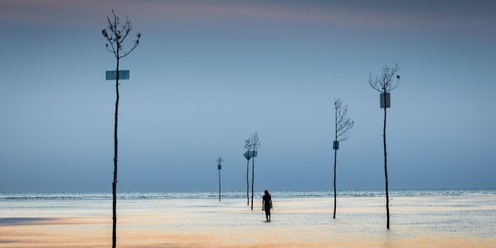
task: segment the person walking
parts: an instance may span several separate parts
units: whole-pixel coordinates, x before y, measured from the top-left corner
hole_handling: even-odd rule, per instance
[[[271,220],[271,216],[272,202],[270,192],[269,194],[268,190],[266,190],[264,191],[264,195],[262,198],[262,211],[265,210],[266,220],[268,222],[272,221]]]

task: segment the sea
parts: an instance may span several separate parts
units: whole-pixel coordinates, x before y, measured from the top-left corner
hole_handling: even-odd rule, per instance
[[[0,217],[5,216],[21,215],[25,216],[45,214],[70,214],[82,210],[89,215],[96,214],[107,214],[100,211],[107,211],[109,205],[112,201],[112,192],[98,193],[68,193],[58,192],[56,193],[0,193]],[[127,209],[140,208],[145,205],[167,200],[198,200],[215,203],[219,198],[219,192],[196,191],[194,192],[122,192],[117,194],[117,199],[120,208]],[[414,197],[452,199],[487,199],[489,205],[495,204],[496,189],[442,189],[438,190],[395,190],[388,192],[392,207],[395,203],[394,198],[410,198]],[[333,193],[329,191],[314,191],[283,190],[270,192],[274,201],[297,201],[301,199],[320,199],[325,201],[334,197]],[[342,199],[358,199],[362,198],[381,199],[385,198],[385,192],[377,190],[348,190],[337,192],[337,198]],[[220,200],[227,201],[242,202],[247,199],[246,191],[228,191],[220,193]],[[475,201],[467,201],[457,206],[466,208],[479,206],[485,202]],[[257,205],[263,196],[263,191],[255,192],[254,197]],[[251,191],[249,197],[251,202]]]
[[[249,199],[245,191],[223,191],[219,200],[219,192],[122,192],[117,194],[117,205],[119,220],[121,243],[125,247],[220,247],[253,247],[268,243],[275,245],[266,247],[481,247],[496,247],[496,189],[443,189],[439,190],[390,190],[391,230],[386,231],[385,192],[377,190],[360,190],[338,191],[337,218],[332,220],[333,194],[329,191],[276,190],[271,192],[274,207],[270,226],[265,224],[265,217],[261,209],[261,199],[263,192],[255,192],[252,211],[251,206],[251,194]],[[0,193],[0,247],[27,247],[41,240],[54,247],[73,246],[76,241],[79,247],[107,247],[111,221],[112,193],[60,193]],[[44,237],[53,237],[48,242]],[[164,244],[165,240],[172,245]],[[59,235],[63,229],[64,235]],[[250,238],[245,237],[250,232]]]
[[[81,192],[73,192],[69,193],[59,192],[47,192],[45,193],[0,193],[0,200],[2,203],[9,202],[13,202],[61,200],[90,200],[95,201],[112,199],[112,192],[93,192],[89,193]],[[187,192],[117,192],[117,200],[135,200],[158,199],[219,199],[219,192],[197,191],[191,191]],[[496,195],[496,189],[438,189],[434,190],[431,189],[427,190],[393,190],[388,192],[390,197],[420,197],[447,196],[456,197],[467,196]],[[329,191],[313,190],[306,190],[302,191],[298,190],[280,190],[271,192],[272,198],[326,198],[333,197],[333,193]],[[337,192],[337,196],[341,198],[380,197],[385,197],[385,192],[380,190],[347,190]],[[221,192],[221,199],[246,199],[247,195],[246,191],[229,191],[225,192]],[[254,192],[257,198],[262,197],[263,192]],[[251,198],[251,191],[249,193]]]
[[[33,213],[38,214],[55,210],[63,210],[67,212],[74,210],[83,209],[87,212],[101,208],[106,209],[108,202],[112,202],[112,196],[111,192],[89,193],[79,192],[81,193],[48,192],[50,193],[0,193],[0,216],[9,214],[9,212],[21,212],[28,215],[31,209]],[[203,200],[215,202],[219,200],[219,192],[191,191],[193,192],[121,192],[117,193],[117,201],[127,207],[125,204],[135,202],[145,202],[155,200]],[[393,190],[388,193],[393,206],[395,198],[410,198],[419,197],[424,198],[433,197],[447,199],[471,199],[476,198],[487,199],[483,196],[496,196],[496,189],[441,189],[437,190]],[[271,192],[272,198],[276,201],[281,200],[298,201],[298,199],[319,199],[326,200],[334,197],[333,193],[329,191],[317,191],[282,190]],[[377,190],[346,190],[348,191],[337,191],[337,197],[346,199],[353,198],[373,198],[381,199],[385,197],[385,192]],[[220,200],[229,201],[241,201],[251,199],[251,191],[247,197],[247,192],[239,191],[227,191],[221,193]],[[467,201],[462,207],[484,204],[478,201]],[[257,205],[264,192],[254,192],[254,197]]]

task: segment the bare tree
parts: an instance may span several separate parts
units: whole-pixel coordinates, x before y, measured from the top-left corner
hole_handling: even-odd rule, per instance
[[[220,172],[222,168],[222,164],[224,160],[222,159],[224,158],[220,157],[217,159],[218,167],[219,183],[219,203],[221,200],[221,174]]]
[[[342,106],[342,102],[339,98],[334,101],[335,115],[335,139],[333,143],[334,155],[334,210],[333,217],[335,220],[336,216],[337,195],[336,190],[336,173],[337,155],[337,151],[339,148],[339,142],[347,140],[351,134],[351,130],[354,125],[354,121],[347,116],[348,109],[346,105]]]
[[[372,88],[381,93],[381,98],[380,105],[384,110],[383,140],[384,158],[385,185],[386,199],[387,223],[387,229],[391,228],[390,227],[389,198],[388,187],[387,155],[386,134],[386,128],[387,108],[389,108],[391,103],[390,100],[390,91],[394,90],[399,84],[400,76],[396,74],[396,82],[393,78],[394,76],[400,68],[397,62],[396,65],[391,67],[392,66],[384,65],[382,74],[374,77],[370,74],[369,79],[369,84]]]
[[[246,174],[247,190],[247,203],[248,207],[250,205],[249,196],[249,160],[247,157],[247,170]],[[249,154],[251,149],[251,142],[250,138],[249,138],[244,141],[245,143],[245,149],[247,149],[247,153]]]
[[[260,146],[261,143],[258,136],[258,133],[255,131],[245,142],[245,148],[247,148],[251,155],[250,156],[252,159],[252,182],[251,187],[252,185],[251,204],[251,210],[253,210],[254,187],[254,174],[255,176],[254,169],[255,158],[257,155],[257,151]],[[249,160],[247,166],[247,172],[248,170]]]
[[[107,41],[106,46],[107,50],[115,55],[116,61],[116,80],[115,87],[116,95],[114,121],[114,156],[113,160],[114,164],[114,169],[112,186],[113,198],[113,230],[112,247],[116,248],[116,222],[117,224],[116,207],[117,204],[116,199],[117,171],[118,165],[118,118],[119,96],[119,70],[120,60],[128,55],[139,45],[140,33],[137,34],[131,48],[127,51],[123,51],[123,44],[130,33],[132,29],[132,24],[128,17],[125,22],[121,23],[120,19],[112,9],[113,18],[107,16],[108,25],[107,28],[102,30],[102,34]]]

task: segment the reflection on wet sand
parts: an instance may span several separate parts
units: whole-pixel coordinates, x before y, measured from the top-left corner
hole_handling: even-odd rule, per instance
[[[385,229],[385,215],[383,207],[383,199],[378,197],[344,198],[339,201],[337,219],[333,220],[331,198],[299,198],[275,199],[271,222],[267,224],[261,206],[254,211],[249,210],[242,199],[224,199],[221,204],[209,199],[186,199],[122,200],[118,214],[118,247],[301,247],[496,247],[496,238],[494,234],[496,223],[496,195],[466,197],[395,197],[392,202],[391,230]],[[0,214],[0,247],[108,247],[111,243],[111,218],[106,202],[99,202],[92,210],[34,209],[25,212],[12,210],[6,213]]]

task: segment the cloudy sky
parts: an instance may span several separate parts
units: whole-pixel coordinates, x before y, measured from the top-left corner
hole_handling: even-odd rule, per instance
[[[334,116],[333,101],[339,97],[348,107],[348,114],[355,122],[351,137],[341,144],[338,154],[338,189],[383,189],[382,111],[379,106],[379,94],[368,85],[369,76],[381,73],[383,66],[399,63],[400,86],[392,92],[392,106],[388,111],[388,158],[391,189],[472,188],[495,188],[496,164],[496,4],[492,1],[359,1],[262,1],[72,0],[0,0],[0,192],[39,192],[110,191],[113,167],[113,119],[115,95],[114,82],[105,80],[105,71],[115,69],[115,57],[105,49],[105,40],[101,34],[113,9],[123,20],[127,15],[133,23],[133,33],[142,32],[140,46],[121,62],[121,69],[130,69],[130,80],[122,81],[119,130],[119,191],[215,191],[217,187],[216,157],[224,157],[222,176],[224,190],[244,190],[246,186],[246,161],[243,141],[256,130],[262,142],[255,163],[255,190],[330,190],[332,186]]]

